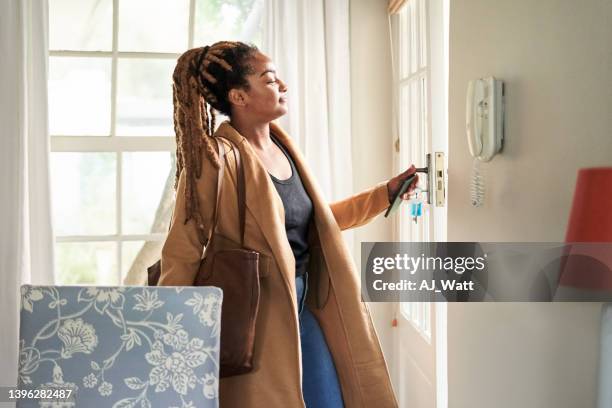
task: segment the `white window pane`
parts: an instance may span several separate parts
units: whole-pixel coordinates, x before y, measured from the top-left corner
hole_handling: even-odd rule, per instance
[[[163,241],[127,241],[122,243],[122,283],[128,274],[132,280],[139,277],[138,282],[146,281],[147,273],[147,268],[156,262],[160,258]]]
[[[58,153],[51,153],[52,191],[55,234],[59,236],[74,235],[93,235],[112,234],[116,233],[116,196],[115,192],[116,162],[116,153]]]
[[[424,0],[419,0],[419,17],[420,21],[419,24],[419,28],[420,36],[419,34],[420,42],[419,46],[420,52],[420,58],[419,56],[420,67],[423,67],[427,65],[427,43],[428,31],[427,12],[426,8],[428,3]]]
[[[119,0],[119,51],[179,52],[184,52],[188,46],[189,0]]]
[[[56,270],[58,274],[58,284],[64,285],[77,284],[118,285],[118,278],[116,262],[117,257],[116,250],[118,245],[114,242],[70,242],[68,243],[56,243],[55,248]]]
[[[121,264],[122,276],[122,280],[127,274],[130,269],[133,265],[135,259],[137,258],[138,254],[143,247],[145,241],[128,241],[122,243]]]
[[[410,83],[409,87],[410,89],[409,103],[410,111],[410,119],[409,132],[411,143],[411,160],[419,165],[424,158],[420,157],[421,147],[421,143],[420,123],[419,123],[421,104],[419,89],[419,82],[418,78],[414,78]]]
[[[116,130],[117,136],[174,136],[173,124],[172,85],[172,75],[176,61],[169,59],[160,60],[152,59],[133,59],[119,59],[118,64],[117,115]]]
[[[410,65],[410,73],[416,72],[418,68],[418,54],[417,52],[420,39],[420,35],[418,22],[418,10],[416,2],[412,2],[408,5],[410,17],[409,15],[411,31],[409,61]]]
[[[410,75],[410,54],[411,42],[410,11],[410,7],[406,6],[401,10],[399,17],[399,37],[400,69],[399,67],[400,74],[400,78],[404,78]]]
[[[401,160],[400,165],[402,169],[410,166],[412,153],[410,147],[410,135],[411,137],[410,128],[410,114],[411,108],[410,104],[409,83],[404,83],[400,85],[400,96],[399,109],[400,113],[399,117],[400,125],[400,142],[402,154],[400,158]]]
[[[54,50],[106,51],[112,50],[112,0],[49,0],[49,49]]]
[[[141,152],[129,153],[125,152],[123,156],[122,172],[123,176],[122,185],[122,232],[126,234],[134,234],[163,233],[167,231],[169,218],[173,200],[173,189],[175,173],[170,152]]]
[[[196,0],[195,29],[194,41],[196,46],[210,45],[215,42],[222,40],[239,40],[260,45],[262,36],[261,25],[262,6],[263,2],[256,2],[253,0],[246,0],[227,2],[212,0]]]
[[[104,136],[110,134],[111,88],[111,58],[85,58],[63,57],[49,57],[49,126],[51,135],[95,135]]]

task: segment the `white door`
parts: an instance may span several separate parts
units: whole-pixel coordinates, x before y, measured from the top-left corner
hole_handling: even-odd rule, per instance
[[[398,170],[403,170],[413,163],[418,167],[425,167],[427,154],[431,157],[433,172],[441,171],[446,182],[446,164],[448,155],[447,112],[448,0],[410,0],[392,20],[392,29],[396,77],[398,138],[395,161]],[[393,331],[394,362],[391,366],[395,385],[401,407],[428,408],[447,408],[446,353],[446,303],[402,302],[394,305],[394,314],[397,324]],[[423,203],[423,213],[415,223],[410,216],[409,206],[405,204],[395,217],[395,240],[412,242],[446,241],[446,198],[444,193],[435,191],[436,177],[430,177],[434,185],[427,186],[425,174],[420,173],[420,186],[432,190],[420,195],[420,201],[427,201],[427,194],[432,194],[431,204]]]

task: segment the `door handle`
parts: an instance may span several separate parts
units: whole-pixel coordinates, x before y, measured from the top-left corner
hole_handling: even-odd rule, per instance
[[[426,167],[415,168],[417,173],[423,173],[427,175],[426,189],[420,190],[423,192],[427,192],[427,204],[433,204],[433,196],[435,193],[436,207],[443,207],[445,204],[445,174],[444,170],[445,156],[443,152],[436,152],[434,161],[432,163],[431,152],[426,155]]]

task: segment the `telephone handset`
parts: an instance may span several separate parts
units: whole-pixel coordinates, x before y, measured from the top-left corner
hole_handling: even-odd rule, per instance
[[[484,97],[484,87],[482,81],[478,80],[479,81],[470,81],[468,85],[466,108],[466,129],[468,136],[468,143],[470,154],[475,157],[480,155],[482,148],[482,121]]]
[[[504,90],[503,82],[492,77],[487,77],[468,82],[466,102],[466,130],[469,150],[474,159],[472,186],[472,204],[477,207],[483,204],[484,194],[484,186],[479,169],[479,162],[488,162],[502,149],[504,135],[503,130],[504,102],[503,98]]]
[[[491,160],[495,154],[501,150],[503,142],[503,83],[491,77],[487,78],[469,81],[466,102],[466,128],[469,148],[471,155],[481,161],[487,162]]]

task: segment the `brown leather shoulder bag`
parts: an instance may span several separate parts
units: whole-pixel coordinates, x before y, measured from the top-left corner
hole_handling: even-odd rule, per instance
[[[216,230],[223,176],[225,168],[225,146],[216,136],[221,164],[218,175],[216,200],[213,221],[209,236],[204,244],[204,249],[199,269],[194,282],[193,286],[215,286],[223,289],[223,297],[221,319],[220,378],[251,372],[253,368],[253,355],[255,335],[255,326],[258,310],[260,291],[259,281],[260,275],[260,253],[244,247],[245,219],[245,178],[238,148],[231,142],[235,156],[240,234],[240,243],[235,242],[222,235],[218,234]],[[161,261],[148,268],[148,285],[157,285],[161,272]]]

